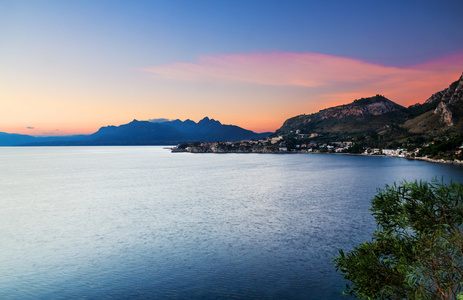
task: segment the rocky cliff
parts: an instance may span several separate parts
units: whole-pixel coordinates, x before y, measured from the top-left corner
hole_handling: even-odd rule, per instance
[[[413,134],[423,134],[428,136],[450,134],[459,134],[463,129],[463,73],[459,80],[455,81],[447,88],[434,94],[421,105],[408,108],[412,113],[414,109],[420,113],[415,113],[404,123],[403,127]]]
[[[441,96],[435,101],[439,101],[438,105],[433,114],[439,114],[441,122],[445,123],[448,126],[453,126],[461,121],[463,105],[463,73],[459,80],[453,83],[445,90],[440,92]]]

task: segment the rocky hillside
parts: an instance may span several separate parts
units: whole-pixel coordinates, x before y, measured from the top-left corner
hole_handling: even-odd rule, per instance
[[[282,127],[275,132],[274,136],[290,136],[296,134],[309,135],[322,141],[348,140],[378,147],[386,145],[390,146],[407,143],[414,143],[418,144],[438,138],[443,139],[463,134],[463,74],[460,79],[451,84],[447,89],[434,94],[422,104],[416,104],[406,108],[397,104],[381,95],[356,100],[348,104],[325,109],[313,114],[296,116],[285,121]]]
[[[428,99],[424,103],[421,107],[428,107],[428,109],[422,111],[422,113],[406,121],[403,127],[415,134],[435,135],[450,134],[457,134],[463,132],[463,73],[460,79],[451,84],[448,88],[434,94]]]
[[[404,122],[408,115],[408,110],[404,107],[397,104],[381,95],[377,95],[373,97],[358,99],[351,103],[322,110],[316,113],[308,115],[303,114],[286,120],[281,128],[277,130],[276,135],[289,133],[296,130],[303,134],[314,133],[324,134],[329,133],[351,133],[380,130],[394,124],[400,124]]]

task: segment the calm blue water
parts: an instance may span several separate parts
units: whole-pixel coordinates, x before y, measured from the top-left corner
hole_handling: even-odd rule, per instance
[[[44,147],[40,148],[0,148],[0,299],[7,299],[261,299],[339,299],[344,284],[330,261],[339,248],[349,249],[367,239],[375,226],[368,210],[376,189],[399,180],[429,179],[436,176],[463,182],[463,168],[395,158],[329,155],[217,154],[172,153],[162,147]]]

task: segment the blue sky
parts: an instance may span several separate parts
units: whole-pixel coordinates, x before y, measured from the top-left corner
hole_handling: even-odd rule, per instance
[[[403,105],[424,101],[429,93],[444,88],[459,77],[463,69],[462,1],[168,1],[0,1],[0,81],[5,88],[0,93],[5,109],[0,116],[0,131],[39,134],[90,133],[105,125],[125,123],[133,119],[174,118],[198,120],[207,116],[258,131],[276,130],[287,117],[302,113],[310,113],[331,105],[351,102],[357,97],[380,93]],[[424,90],[422,95],[398,85],[408,81],[417,90]],[[329,67],[330,73],[321,75],[322,81],[316,75]],[[291,73],[302,77],[299,81]],[[410,100],[408,94],[417,94]],[[356,71],[349,75],[349,68]]]

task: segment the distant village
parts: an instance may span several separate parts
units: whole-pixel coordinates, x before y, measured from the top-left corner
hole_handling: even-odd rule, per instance
[[[294,145],[294,148],[289,148],[281,135],[277,137],[260,140],[248,140],[236,142],[210,142],[186,144],[181,145],[172,149],[173,152],[209,153],[348,153],[349,148],[352,146],[352,142],[334,142],[319,144],[313,140],[311,143],[303,143]],[[368,155],[382,155],[404,157],[416,153],[421,149],[416,149],[413,153],[407,152],[406,149],[391,149],[367,148],[363,154]]]
[[[208,153],[351,153],[350,149],[354,144],[350,141],[344,141],[324,143],[319,143],[313,140],[309,142],[295,143],[294,142],[288,143],[283,136],[278,136],[259,140],[248,140],[236,142],[189,143],[183,144],[173,148],[172,152]],[[421,154],[422,148],[409,149],[401,148],[393,149],[366,148],[361,152],[356,154],[363,155],[378,155],[428,160],[432,160],[427,156]],[[460,156],[462,155],[463,145],[453,154]],[[309,137],[315,138],[318,134],[313,134]],[[456,163],[462,163],[458,159]],[[424,145],[425,148],[430,145]]]
[[[284,136],[269,137],[265,139],[257,140],[247,140],[235,142],[206,142],[186,143],[173,148],[172,152],[209,153],[352,153],[351,149],[354,143],[350,141],[344,141],[326,142],[322,143],[315,141],[319,134],[301,135],[297,132],[295,133],[301,136],[300,142],[296,139],[287,140]],[[361,150],[364,151],[355,153],[361,155],[377,155],[434,161],[437,161],[427,155],[423,155],[422,147],[411,149],[400,148],[394,149],[366,148]],[[463,143],[457,150],[453,152],[453,156],[463,156]],[[438,161],[445,162],[463,163],[463,161],[455,159],[450,161]],[[302,142],[308,138],[314,139],[307,142]],[[425,148],[431,145],[422,145]]]

